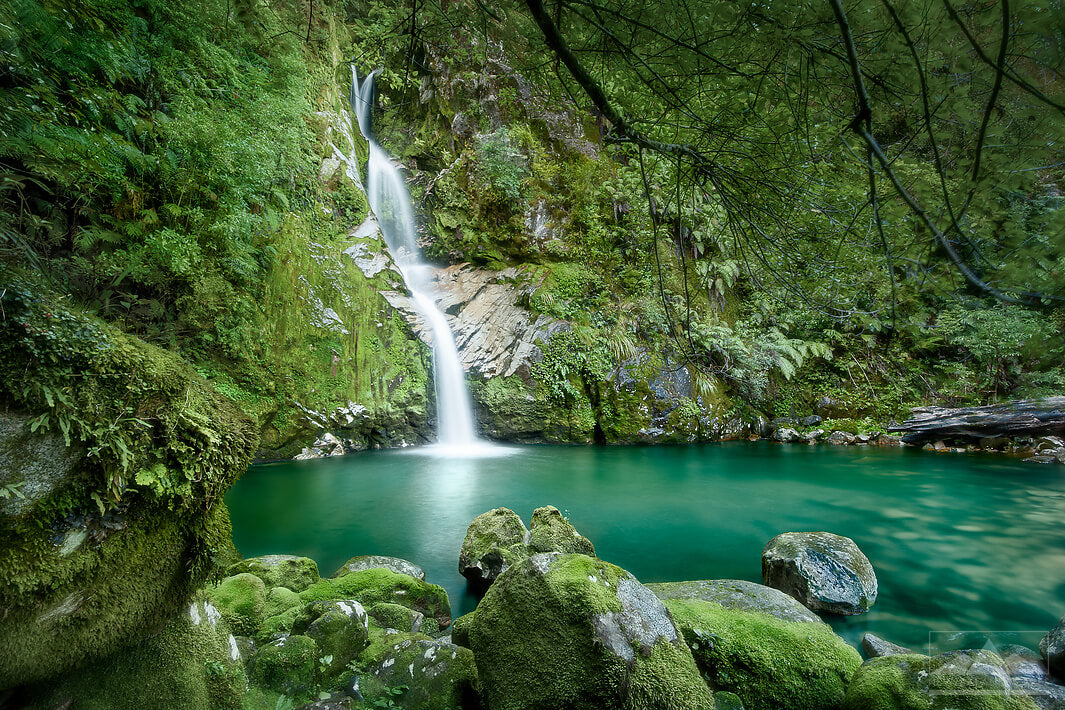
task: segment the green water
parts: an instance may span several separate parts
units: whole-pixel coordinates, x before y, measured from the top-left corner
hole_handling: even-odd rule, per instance
[[[283,553],[312,557],[327,576],[353,555],[378,554],[407,558],[425,568],[429,580],[447,588],[456,617],[477,605],[457,571],[457,556],[470,519],[498,505],[516,510],[527,523],[534,507],[555,504],[595,544],[598,556],[628,569],[643,582],[720,578],[760,579],[760,552],[768,539],[783,531],[827,530],[853,538],[875,566],[881,588],[876,606],[866,615],[832,620],[838,632],[854,643],[866,629],[910,646],[972,645],[946,632],[964,631],[1016,632],[1008,641],[1032,644],[1065,613],[1065,476],[1061,467],[1027,464],[1004,457],[935,454],[916,450],[736,443],[680,447],[517,447],[507,458],[439,459],[403,451],[367,452],[341,458],[253,466],[227,495],[237,547],[244,556]]]

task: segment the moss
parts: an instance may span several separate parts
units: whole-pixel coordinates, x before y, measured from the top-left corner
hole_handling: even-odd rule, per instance
[[[437,620],[444,629],[450,624],[450,606],[446,591],[441,587],[383,568],[377,568],[354,572],[335,578],[321,580],[299,594],[304,601],[350,599],[358,601],[365,607],[381,602],[391,602],[405,606]]]
[[[319,580],[318,564],[310,558],[285,555],[268,555],[243,560],[231,566],[228,571],[229,576],[248,572],[258,577],[266,584],[267,588],[284,587],[296,592],[300,592]]]
[[[848,678],[862,664],[858,652],[833,633],[830,627],[820,623],[787,622],[765,613],[727,609],[716,603],[695,599],[671,599],[664,602],[682,631],[697,663],[714,689],[731,691],[739,696],[747,710],[773,710],[784,707],[803,707],[812,710],[837,708],[843,699]]]
[[[302,603],[274,615],[266,618],[262,623],[254,637],[256,641],[263,642],[275,640],[279,635],[283,634],[290,633],[297,618],[300,614],[302,610]]]
[[[297,593],[285,587],[274,587],[268,590],[265,600],[263,612],[264,618],[268,618],[284,612],[293,607],[302,606],[302,601]]]
[[[414,631],[415,613],[410,609],[401,605],[388,602],[379,602],[368,609],[369,616],[374,620],[376,624],[384,628],[390,628],[407,632]]]
[[[633,577],[620,568],[585,555],[540,554],[503,573],[490,587],[469,624],[469,642],[476,658],[486,704],[496,710],[548,707],[586,708],[617,707],[633,708],[712,708],[712,699],[688,651],[678,636],[674,643],[659,634],[650,648],[633,648],[630,661],[608,648],[596,623],[612,624],[624,607],[618,595],[620,579],[633,584]],[[651,598],[664,619],[665,611]]]
[[[432,640],[429,636],[415,632],[389,632],[372,622],[368,629],[368,643],[366,647],[359,655],[356,660],[356,667],[365,670],[385,660],[393,646],[402,641]]]
[[[410,710],[455,710],[480,706],[476,690],[477,672],[473,655],[468,649],[429,639],[399,638],[393,637],[393,641],[382,653],[383,658],[359,676],[360,692],[365,698],[375,698],[386,694],[386,688],[407,687],[400,697],[399,705]]]
[[[588,539],[578,533],[572,524],[553,506],[545,506],[535,510],[532,515],[529,548],[533,553],[550,552],[577,553],[595,557],[594,547]]]
[[[268,689],[298,698],[307,698],[317,685],[318,677],[319,651],[316,642],[307,636],[291,635],[260,648],[253,659],[251,667],[251,678],[253,682]]]
[[[132,710],[158,706],[163,701],[170,707],[192,710],[223,710],[240,707],[247,682],[241,660],[233,658],[229,630],[201,598],[169,620],[159,633],[84,668],[65,674],[43,686],[30,690],[36,698],[33,708],[54,708],[72,702],[72,707],[82,710]]]
[[[212,602],[220,611],[235,633],[246,636],[254,636],[265,618],[266,601],[267,593],[266,586],[260,578],[248,573],[240,573],[226,578],[217,585],[208,588],[207,593]]]

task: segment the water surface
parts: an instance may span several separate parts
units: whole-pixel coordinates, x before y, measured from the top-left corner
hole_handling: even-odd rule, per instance
[[[669,447],[517,447],[509,457],[476,459],[438,458],[401,451],[366,452],[341,458],[253,466],[227,495],[237,547],[244,556],[281,553],[315,558],[325,577],[354,555],[377,554],[406,558],[425,568],[429,581],[446,587],[456,617],[477,605],[457,571],[458,554],[469,520],[492,508],[506,505],[528,522],[534,507],[556,505],[595,545],[598,556],[626,568],[644,582],[723,578],[760,581],[760,553],[767,540],[784,531],[826,530],[853,538],[877,569],[880,591],[876,605],[865,615],[832,620],[837,631],[854,644],[867,629],[904,645],[939,649],[980,643],[956,632],[996,632],[992,641],[1034,644],[1065,612],[1065,478],[1062,467],[1027,464],[1005,457],[929,453],[915,450],[742,443]]]

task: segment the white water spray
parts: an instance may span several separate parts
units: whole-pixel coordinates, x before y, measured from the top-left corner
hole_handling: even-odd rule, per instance
[[[373,138],[371,122],[375,72],[371,72],[359,86],[356,69],[352,66],[351,106],[369,146],[366,192],[370,206],[377,218],[382,234],[410,292],[415,306],[429,324],[433,339],[435,388],[436,386],[439,450],[456,455],[472,455],[490,446],[476,437],[471,402],[453,335],[443,314],[437,306],[430,281],[431,267],[424,262],[417,242],[416,225],[410,198],[401,174],[389,157]]]

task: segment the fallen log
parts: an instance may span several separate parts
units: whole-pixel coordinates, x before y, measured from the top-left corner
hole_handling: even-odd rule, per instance
[[[1036,400],[1016,400],[1000,404],[967,408],[919,407],[911,410],[911,418],[902,423],[888,428],[888,432],[904,432],[903,442],[916,444],[953,439],[977,440],[986,438],[1065,435],[1065,396],[1057,396]]]

